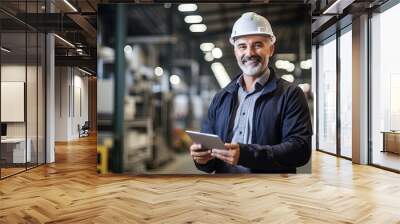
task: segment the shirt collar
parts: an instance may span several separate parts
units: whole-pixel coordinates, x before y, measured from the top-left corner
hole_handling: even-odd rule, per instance
[[[258,90],[262,88],[267,82],[269,78],[270,74],[270,69],[267,67],[266,71],[259,77],[256,79],[255,86],[254,90]],[[237,78],[236,84],[243,89],[245,89],[244,86],[243,74],[242,73],[238,79]]]

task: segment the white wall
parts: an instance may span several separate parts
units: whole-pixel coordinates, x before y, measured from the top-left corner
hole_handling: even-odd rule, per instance
[[[36,163],[36,157],[39,158],[39,163],[44,163],[45,143],[44,136],[45,132],[44,127],[45,123],[44,112],[44,79],[43,81],[44,76],[41,66],[35,66],[13,63],[15,64],[3,64],[1,67],[1,82],[24,82],[26,85],[26,107],[24,103],[21,113],[26,113],[26,120],[22,122],[7,122],[7,137],[12,138],[23,138],[27,136],[31,143],[30,147],[32,152],[32,161]],[[2,111],[13,112],[8,110],[12,110],[11,108],[3,107]],[[2,95],[2,98],[7,96]],[[37,157],[37,152],[40,155]]]
[[[88,121],[88,78],[81,72],[78,69],[70,67],[56,67],[56,75],[55,112],[56,126],[55,141],[67,141],[79,138],[78,128],[78,124],[83,125],[85,121]]]
[[[1,81],[13,81],[24,82],[26,83],[25,77],[26,73],[26,68],[29,74],[33,69],[37,69],[32,66],[25,67],[25,63],[24,65],[12,64],[8,64],[10,65],[2,65],[1,68]],[[7,122],[7,136],[10,137],[25,137],[25,122]],[[36,96],[36,89],[34,93],[27,92],[27,96]],[[7,108],[1,108],[1,110],[7,110]],[[29,122],[31,119],[29,116],[28,118]]]
[[[69,98],[68,93],[69,92],[68,87],[70,83],[68,73],[69,69],[66,67],[56,67],[55,70],[55,141],[68,141],[68,119],[69,115],[68,110],[69,107],[68,102]]]

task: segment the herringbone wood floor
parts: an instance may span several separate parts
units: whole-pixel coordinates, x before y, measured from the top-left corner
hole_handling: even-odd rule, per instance
[[[56,163],[40,167],[7,179],[0,181],[0,223],[173,223],[351,223],[400,223],[400,175],[368,166],[351,165],[351,162],[318,152],[313,153],[313,173],[309,175],[220,176],[144,176],[132,177],[111,175],[107,176],[98,176],[95,171],[96,153],[96,141],[94,136],[80,141],[56,145]]]

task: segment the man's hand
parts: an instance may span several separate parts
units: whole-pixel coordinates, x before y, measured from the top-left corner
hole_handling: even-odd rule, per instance
[[[190,152],[193,159],[194,160],[199,164],[205,165],[203,164],[205,164],[209,161],[215,157],[211,156],[211,150],[204,150],[200,144],[192,144],[190,147]]]
[[[240,148],[239,144],[235,143],[225,143],[225,148],[227,149],[212,149],[212,151],[211,155],[217,158],[222,160],[227,163],[233,165],[237,165],[240,155]]]

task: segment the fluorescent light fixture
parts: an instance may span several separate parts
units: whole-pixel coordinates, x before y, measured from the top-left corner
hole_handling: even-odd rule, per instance
[[[223,53],[222,55],[222,50],[219,48],[215,48],[211,50],[213,51],[211,52],[213,57],[218,59],[222,57]]]
[[[196,4],[181,4],[178,6],[178,10],[182,12],[189,12],[196,11],[198,7],[197,6]]]
[[[295,65],[294,64],[289,62],[286,68],[286,71],[291,72],[293,72],[295,68]]]
[[[154,70],[155,75],[158,76],[162,76],[163,74],[163,69],[160,67],[156,67]]]
[[[306,92],[305,93],[310,91],[311,87],[309,83],[305,83],[297,85],[304,91],[302,92]]]
[[[205,32],[207,29],[206,25],[204,24],[191,24],[189,28],[191,32]]]
[[[200,48],[203,52],[207,52],[212,50],[215,46],[213,43],[202,43],[201,45],[200,43]]]
[[[189,24],[194,23],[201,23],[203,19],[202,18],[200,15],[189,15],[185,17],[184,20],[185,22]]]
[[[324,11],[322,14],[342,14],[344,9],[346,8],[354,2],[356,0],[337,0],[325,10]]]
[[[78,12],[78,10],[67,0],[63,0],[65,4],[67,4],[74,12]]]
[[[215,62],[211,64],[211,68],[217,81],[221,88],[223,88],[228,85],[231,81],[231,80],[224,67],[222,63],[218,62]]]
[[[208,62],[210,62],[214,60],[214,58],[211,52],[207,52],[204,57],[204,59]]]
[[[294,76],[291,74],[284,74],[286,75],[282,75],[281,78],[287,81],[292,83],[293,81],[294,83]]]
[[[127,44],[124,48],[124,50],[125,54],[129,55],[132,54],[133,51],[132,46],[128,45]]]
[[[181,81],[179,76],[177,75],[172,75],[170,78],[170,80],[171,84],[176,85],[178,85],[180,82]]]
[[[7,53],[10,53],[12,51],[6,48],[2,47],[1,46],[1,51],[3,51]]]
[[[78,67],[78,71],[79,70],[84,73],[90,76],[93,75],[87,71],[82,69]]]
[[[300,62],[300,67],[301,69],[305,69],[306,70],[311,69],[312,65],[312,60],[310,59],[303,61]]]
[[[75,48],[75,45],[74,45],[65,39],[60,36],[56,34],[53,35],[62,41],[66,44],[72,47],[73,48]]]
[[[341,0],[336,0],[333,4],[326,9],[322,14],[326,14],[331,12],[331,10],[337,7],[337,5],[340,1]]]
[[[275,63],[275,65],[278,69],[282,69],[287,71],[288,72],[293,72],[295,68],[295,65],[292,63],[288,61],[284,60],[277,60]]]

